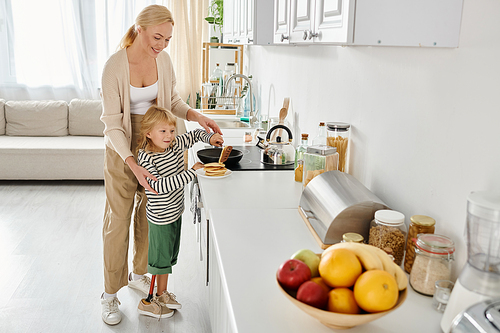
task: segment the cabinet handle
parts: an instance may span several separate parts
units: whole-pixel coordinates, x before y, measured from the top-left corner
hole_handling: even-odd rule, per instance
[[[248,39],[249,44],[250,43],[253,43],[253,39]]]
[[[282,43],[285,39],[288,40],[289,38],[289,36],[285,36],[284,34],[281,34],[281,41]]]
[[[306,39],[307,41],[308,35],[308,31],[306,30],[304,30],[303,37],[304,42]]]
[[[308,38],[310,40],[314,37],[318,37],[319,35],[318,33],[314,33],[310,30],[309,29]]]

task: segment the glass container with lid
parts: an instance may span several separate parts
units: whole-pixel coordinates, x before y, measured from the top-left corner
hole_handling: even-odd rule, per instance
[[[336,147],[339,154],[339,166],[338,170],[344,172],[348,172],[348,154],[350,135],[350,124],[341,122],[330,122],[326,124],[327,126],[327,145],[334,147]]]
[[[304,165],[303,182],[305,186],[315,177],[325,172],[329,171],[338,170],[338,155],[336,147],[331,147],[324,145],[315,145],[307,147],[307,151],[303,155]]]
[[[404,262],[404,269],[407,273],[411,273],[411,268],[413,264],[415,256],[415,245],[412,239],[417,237],[418,234],[424,233],[428,233],[433,234],[435,229],[435,225],[436,221],[431,217],[423,215],[413,215],[410,219],[410,223],[409,227],[407,240],[406,245],[406,250]]]
[[[405,221],[405,215],[399,212],[391,210],[379,210],[375,212],[374,217],[370,224],[369,239],[369,244],[377,247],[383,250],[390,255],[392,255],[396,264],[401,265],[404,255],[407,231],[404,221]]]
[[[449,238],[445,236],[436,234],[418,234],[416,241],[414,238],[415,246],[415,259],[411,269],[410,280],[410,284],[414,290],[422,294],[430,296],[434,295],[435,286],[435,282],[439,280],[450,280],[451,276],[452,263],[454,259],[455,246],[453,241]]]

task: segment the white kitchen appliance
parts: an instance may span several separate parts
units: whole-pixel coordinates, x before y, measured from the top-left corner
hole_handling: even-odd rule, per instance
[[[450,332],[453,333],[500,333],[500,299],[496,299],[494,300],[488,300],[477,303],[471,306],[454,320]]]
[[[480,191],[482,192],[472,192],[467,198],[467,224],[466,228],[467,234],[468,260],[456,282],[441,322],[441,328],[445,333],[449,332],[453,322],[461,316],[462,312],[474,304],[487,300],[500,297],[500,192]]]

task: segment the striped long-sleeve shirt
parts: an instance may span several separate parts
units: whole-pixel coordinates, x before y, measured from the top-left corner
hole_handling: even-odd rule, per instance
[[[184,163],[183,152],[194,145],[197,141],[209,142],[212,135],[200,129],[196,129],[187,133],[177,136],[173,146],[160,153],[147,152],[141,149],[138,154],[138,164],[146,169],[158,179],[155,181],[148,179],[151,188],[158,192],[158,195],[146,190],[148,201],[146,208],[147,218],[152,223],[160,225],[172,223],[178,219],[184,210],[184,186],[194,179],[197,173],[192,169],[184,170]]]

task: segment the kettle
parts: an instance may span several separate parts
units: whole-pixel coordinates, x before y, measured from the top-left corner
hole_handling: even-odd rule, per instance
[[[295,150],[291,143],[293,139],[292,134],[289,128],[283,125],[276,125],[271,128],[268,132],[266,136],[266,143],[262,137],[258,137],[257,147],[261,148],[261,162],[266,164],[277,165],[287,165],[294,164],[295,160]],[[288,142],[282,142],[282,139],[280,135],[277,136],[275,142],[270,142],[272,133],[273,132],[278,129],[282,129],[286,131],[288,135]]]

